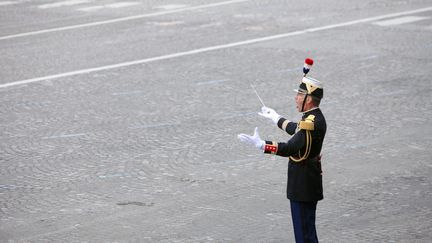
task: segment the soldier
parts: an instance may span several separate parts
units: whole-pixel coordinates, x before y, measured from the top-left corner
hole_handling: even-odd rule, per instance
[[[323,97],[323,86],[321,82],[315,79],[306,76],[313,61],[307,58],[304,70],[304,76],[298,89],[295,90],[297,93],[295,97],[296,106],[298,111],[303,113],[302,119],[298,123],[292,122],[282,117],[273,109],[263,106],[259,115],[272,120],[278,127],[293,136],[286,142],[265,141],[261,139],[256,128],[253,136],[239,133],[238,138],[242,141],[253,145],[260,149],[265,153],[272,154],[284,157],[289,157],[287,187],[287,197],[290,201],[292,218],[295,238],[297,243],[302,242],[318,242],[315,225],[315,219],[317,202],[323,199],[322,174],[321,165],[321,150],[326,130],[326,121],[319,107],[320,102]]]

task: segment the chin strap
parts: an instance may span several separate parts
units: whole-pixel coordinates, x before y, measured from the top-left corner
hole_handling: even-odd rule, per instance
[[[304,100],[302,105],[301,112],[304,112],[304,108],[306,100],[308,96],[308,94],[305,94]]]

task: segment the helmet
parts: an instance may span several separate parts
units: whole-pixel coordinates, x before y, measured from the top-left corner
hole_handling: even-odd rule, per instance
[[[296,92],[305,94],[313,96],[319,99],[322,99],[323,97],[323,85],[319,80],[309,77],[303,77],[298,89],[295,89]]]

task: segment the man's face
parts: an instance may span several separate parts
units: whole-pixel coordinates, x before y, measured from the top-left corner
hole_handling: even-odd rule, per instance
[[[300,112],[302,112],[302,108],[304,97],[305,99],[305,94],[304,94],[300,92],[298,92],[295,97],[296,105],[297,110]]]

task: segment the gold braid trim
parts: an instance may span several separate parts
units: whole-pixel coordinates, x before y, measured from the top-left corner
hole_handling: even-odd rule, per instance
[[[306,130],[306,147],[305,152],[303,156],[302,157],[299,150],[298,155],[299,153],[299,158],[297,159],[292,156],[288,157],[293,161],[296,162],[300,162],[304,160],[309,156],[311,149],[312,141],[312,137],[310,131]]]

